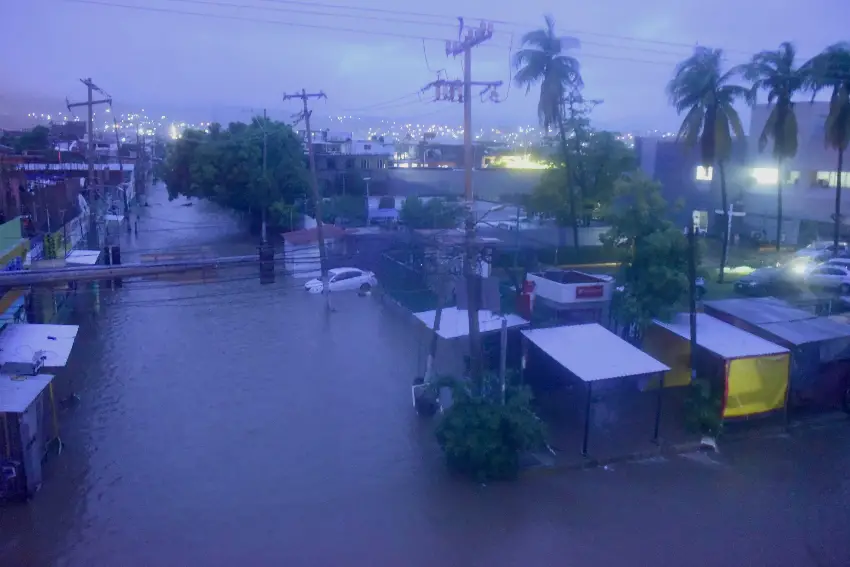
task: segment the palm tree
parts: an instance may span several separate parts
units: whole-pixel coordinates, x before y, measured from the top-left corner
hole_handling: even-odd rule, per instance
[[[692,56],[680,63],[667,87],[669,97],[678,114],[686,113],[676,138],[692,148],[699,145],[700,164],[706,168],[716,165],[720,178],[722,209],[725,215],[729,214],[724,164],[731,154],[732,138],[743,138],[744,134],[740,118],[733,105],[738,98],[751,100],[750,89],[731,83],[740,70],[721,71],[722,50],[698,47]],[[723,283],[729,241],[728,218],[723,227],[722,251],[718,282]]]
[[[836,150],[838,154],[834,217],[833,253],[837,254],[840,235],[841,213],[841,197],[844,153],[850,144],[850,43],[844,42],[829,47],[804,65],[808,78],[808,85],[813,92],[813,98],[824,89],[831,90],[829,109],[825,122],[825,143],[827,147]]]
[[[579,63],[577,59],[564,53],[567,49],[578,47],[578,39],[567,37],[559,37],[556,32],[554,19],[547,15],[545,19],[545,27],[524,34],[521,40],[522,47],[515,55],[513,64],[516,70],[514,81],[518,86],[526,88],[526,92],[539,83],[538,117],[543,130],[548,132],[551,127],[558,126],[565,170],[567,166],[569,155],[564,120],[564,101],[567,91],[583,87]],[[574,184],[568,181],[568,192],[570,211],[570,220],[573,230],[573,243],[577,250],[579,245],[575,189]]]
[[[754,55],[751,62],[745,66],[745,77],[753,82],[752,98],[754,102],[756,91],[761,90],[767,91],[767,100],[770,112],[758,140],[759,152],[764,151],[770,139],[773,143],[773,156],[777,161],[777,209],[776,250],[780,251],[783,215],[782,187],[783,179],[783,162],[796,156],[798,145],[798,126],[792,98],[804,88],[806,81],[806,73],[804,69],[795,66],[796,49],[790,42],[783,42],[777,50],[764,51]]]

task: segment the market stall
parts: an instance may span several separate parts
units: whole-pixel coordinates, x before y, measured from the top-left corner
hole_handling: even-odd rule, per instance
[[[466,376],[469,350],[468,340],[469,332],[468,312],[454,307],[446,307],[441,310],[436,336],[438,337],[437,351],[438,355],[435,359],[426,363],[425,374],[437,375]],[[485,371],[498,372],[502,362],[502,341],[504,341],[504,362],[507,367],[517,367],[521,356],[520,337],[516,330],[529,325],[529,321],[515,314],[499,314],[486,310],[479,310],[478,315]],[[414,314],[415,318],[426,326],[430,339],[433,335],[437,311],[433,310]],[[425,379],[421,377],[414,381],[412,393],[414,406],[419,392],[426,387]],[[500,336],[504,325],[505,337]],[[424,341],[423,345],[429,345],[430,341]],[[427,369],[427,365],[433,365],[432,369]]]
[[[779,410],[785,407],[789,375],[789,350],[781,346],[703,313],[697,313],[697,346],[696,360],[698,377],[708,380],[723,391],[721,417],[726,418],[750,417]],[[688,314],[681,314],[668,323],[657,321],[647,330],[643,346],[644,350],[670,366],[669,381],[679,386],[690,383],[690,330]]]
[[[664,381],[664,374],[669,370],[668,366],[643,352],[596,323],[579,325],[523,330],[522,334],[533,347],[524,358],[524,379],[531,384],[540,384],[543,379],[551,384],[553,380],[566,390],[580,382],[579,395],[583,400],[581,451],[587,457],[592,414],[596,403],[623,391],[631,398],[640,397],[641,385],[652,379]],[[651,418],[654,441],[658,439],[661,414],[663,388],[658,388],[654,398],[654,415],[644,416]],[[609,414],[613,410],[610,405],[607,409]],[[539,391],[538,395],[547,395]]]
[[[705,302],[705,313],[789,349],[791,353],[789,402],[792,409],[826,410],[845,406],[850,385],[850,325],[835,318],[819,316],[775,298],[769,298],[733,299]]]

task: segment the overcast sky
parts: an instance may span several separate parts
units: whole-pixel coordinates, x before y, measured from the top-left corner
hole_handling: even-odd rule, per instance
[[[78,78],[90,76],[118,100],[149,106],[208,108],[213,120],[226,109],[267,107],[285,117],[296,103],[281,103],[281,93],[303,88],[326,91],[329,100],[317,112],[352,114],[460,122],[461,105],[429,103],[424,94],[421,103],[413,93],[435,77],[437,69],[446,69],[451,78],[460,77],[460,62],[446,58],[441,38],[457,37],[457,16],[464,16],[468,25],[475,25],[483,15],[497,21],[493,40],[473,52],[474,80],[508,80],[511,40],[515,49],[523,32],[543,24],[542,14],[551,13],[564,34],[576,35],[583,44],[575,53],[582,63],[587,96],[605,100],[594,114],[600,126],[618,129],[674,128],[675,115],[667,104],[664,87],[675,65],[697,44],[726,48],[730,65],[744,61],[750,53],[792,40],[805,58],[829,44],[850,37],[850,3],[845,0],[713,0],[709,2],[690,0],[596,0],[592,2],[475,0],[431,0],[426,3],[383,0],[326,0],[320,3],[273,0],[85,0],[0,0],[0,73],[0,93],[80,98],[85,94]],[[504,104],[475,104],[476,125],[511,125],[535,123],[535,93],[503,88],[500,94],[509,96]],[[160,11],[131,9],[119,6],[142,6]],[[336,8],[356,5],[360,10]]]

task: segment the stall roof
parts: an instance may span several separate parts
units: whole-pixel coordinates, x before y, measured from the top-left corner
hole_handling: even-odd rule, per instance
[[[705,302],[706,306],[751,324],[756,325],[775,336],[793,345],[800,345],[808,343],[850,338],[850,326],[826,317],[818,317],[807,311],[796,308],[781,300],[774,298],[755,298],[751,299],[733,299]]]
[[[31,362],[36,352],[42,350],[45,356],[43,367],[63,367],[67,364],[79,327],[75,325],[19,324],[13,324],[5,327],[0,335],[0,366],[7,363],[26,363]]]
[[[781,354],[789,352],[787,349],[706,314],[697,313],[697,343],[702,347],[725,359],[730,359]],[[690,339],[690,330],[688,314],[680,314],[670,323],[655,321],[655,324],[670,331],[679,336],[686,339]]]
[[[598,324],[588,324],[528,330],[521,331],[529,340],[578,378],[586,382],[666,372],[671,369]]]
[[[26,379],[15,379],[6,375],[0,375],[0,413],[23,413],[50,383],[53,378],[52,375],[40,375],[26,377]]]
[[[72,250],[66,258],[66,264],[85,265],[93,265],[97,264],[101,252],[98,250]]]
[[[447,307],[442,310],[441,320],[438,335],[445,339],[452,339],[469,335],[468,315],[466,310],[460,310],[456,307]],[[484,310],[478,312],[480,333],[485,333],[500,330],[503,316]],[[415,313],[416,318],[423,322],[429,329],[433,329],[436,310]],[[519,327],[529,325],[528,321],[514,314],[506,315],[508,328]]]

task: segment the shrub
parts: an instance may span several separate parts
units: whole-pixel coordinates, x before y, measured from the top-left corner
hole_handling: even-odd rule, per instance
[[[506,401],[503,405],[497,381],[490,375],[483,394],[477,395],[471,393],[467,382],[452,380],[453,403],[443,416],[436,430],[437,440],[444,453],[448,467],[452,470],[480,482],[515,479],[518,475],[520,456],[525,452],[542,447],[544,443],[544,431],[542,423],[531,409],[532,394],[526,386],[511,386],[506,393]]]

